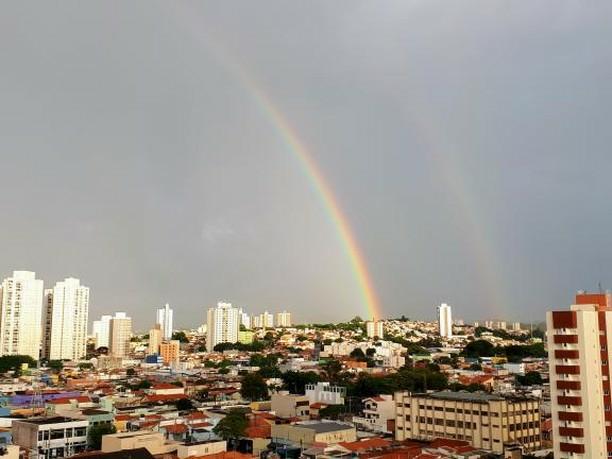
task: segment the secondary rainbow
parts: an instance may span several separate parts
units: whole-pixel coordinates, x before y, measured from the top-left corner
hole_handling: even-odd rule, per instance
[[[288,150],[298,161],[302,166],[302,171],[318,194],[344,248],[360,292],[361,299],[369,318],[378,319],[382,318],[380,304],[364,257],[358,245],[348,220],[344,214],[332,190],[314,159],[295,129],[291,125],[257,82],[235,58],[216,40],[211,28],[201,16],[196,20],[197,15],[196,11],[191,11],[176,9],[182,13],[181,22],[199,42],[204,46],[229,70],[233,77],[239,80],[244,91],[251,97],[282,139]]]
[[[249,92],[254,98],[260,108],[268,118],[292,153],[303,166],[302,170],[309,180],[313,187],[318,193],[344,247],[362,295],[364,303],[371,318],[381,319],[381,311],[377,295],[363,255],[358,245],[348,220],[342,211],[337,199],[332,191],[319,167],[295,130],[262,90],[256,84],[248,84]]]

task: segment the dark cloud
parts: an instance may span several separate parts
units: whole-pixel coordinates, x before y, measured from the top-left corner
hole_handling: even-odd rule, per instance
[[[0,140],[3,205],[1,235],[3,270],[34,269],[49,283],[71,274],[92,287],[92,316],[125,308],[143,329],[153,322],[154,307],[171,302],[178,325],[195,325],[204,318],[204,307],[224,298],[254,310],[289,308],[301,320],[334,320],[364,313],[361,296],[335,229],[307,176],[236,70],[240,69],[265,92],[296,129],[330,183],[362,247],[385,312],[390,316],[433,317],[435,303],[445,301],[455,306],[457,317],[542,320],[547,307],[568,305],[575,289],[612,284],[608,238],[612,131],[607,126],[612,114],[609,2],[414,2],[146,2],[5,4],[0,19]]]

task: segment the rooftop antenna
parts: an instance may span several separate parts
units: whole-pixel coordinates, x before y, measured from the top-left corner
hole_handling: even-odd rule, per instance
[[[604,292],[602,288],[601,282],[598,282],[598,289],[600,294],[603,294]]]

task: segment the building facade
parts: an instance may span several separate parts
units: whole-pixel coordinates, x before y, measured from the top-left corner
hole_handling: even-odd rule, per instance
[[[43,356],[50,360],[77,360],[85,357],[86,353],[89,300],[89,288],[80,284],[80,280],[75,278],[68,278],[63,281],[57,282],[53,290],[45,290],[45,304],[43,321],[44,325]]]
[[[392,395],[379,395],[374,397],[366,398],[363,401],[363,412],[362,416],[357,416],[353,417],[353,423],[363,429],[380,433],[393,433],[391,426],[395,423],[390,421],[395,421],[395,403]]]
[[[160,350],[160,346],[163,340],[162,335],[162,331],[160,325],[156,324],[149,332],[148,350],[148,354],[151,355],[155,354],[159,354]]]
[[[162,332],[162,338],[165,340],[170,340],[172,336],[173,332],[173,311],[170,307],[168,303],[164,307],[157,310],[157,324],[159,324]]]
[[[451,308],[447,303],[442,303],[438,308],[438,314],[439,332],[439,336],[448,338],[452,337],[452,315]]]
[[[96,349],[102,347],[108,348],[110,345],[110,322],[113,316],[109,315],[104,315],[98,320],[93,322],[92,329],[92,334],[95,340],[95,345]]]
[[[498,453],[503,453],[505,443],[518,443],[527,451],[539,449],[541,445],[540,428],[540,404],[538,399],[530,397],[492,395],[494,394],[444,391],[430,394],[412,394],[405,392],[395,393],[396,411],[395,434],[398,441],[410,439],[419,440],[432,440],[436,438],[445,438],[469,441],[473,447],[485,449]]]
[[[27,355],[38,361],[40,354],[42,332],[43,281],[36,279],[34,272],[24,271],[14,271],[12,276],[3,280],[0,314],[0,355]]]
[[[228,303],[219,302],[216,308],[209,308],[207,315],[207,331],[206,346],[208,352],[212,352],[217,344],[226,342],[235,344],[238,340],[239,324],[239,310]]]
[[[291,317],[291,313],[285,310],[276,314],[276,326],[279,327],[291,327],[292,325]]]
[[[610,393],[611,375],[610,366],[612,339],[612,294],[590,294],[578,292],[575,303],[569,310],[547,312],[547,332],[550,379],[553,448],[555,458],[592,458],[612,456],[612,397]]]
[[[384,335],[383,323],[379,321],[374,320],[366,322],[366,332],[368,338],[376,338],[383,339]]]
[[[87,445],[87,435],[88,421],[57,416],[45,418],[35,418],[27,420],[13,420],[11,428],[13,443],[29,452],[35,451],[38,458],[44,458],[69,457],[84,451]]]
[[[168,341],[163,341],[160,345],[160,349],[159,353],[162,358],[165,365],[169,366],[178,363],[179,359],[180,345],[180,341],[176,340],[170,340]]]
[[[111,318],[109,326],[110,330],[109,339],[109,354],[115,357],[125,357],[129,355],[130,349],[130,340],[132,336],[132,320],[123,312],[118,312]]]

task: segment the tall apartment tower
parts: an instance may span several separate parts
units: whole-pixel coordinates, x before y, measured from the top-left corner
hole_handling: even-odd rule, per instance
[[[42,325],[43,290],[43,281],[36,279],[35,272],[23,271],[14,271],[12,277],[5,278],[2,283],[2,290],[0,314],[0,356],[9,355],[28,355],[38,361],[41,347]]]
[[[264,311],[260,316],[260,326],[263,328],[273,328],[274,326],[274,318],[273,314],[269,313],[268,311]]]
[[[447,303],[443,303],[438,307],[438,311],[439,319],[438,317],[439,329],[439,336],[448,338],[452,337],[452,317],[451,308]]]
[[[240,324],[238,325],[243,325],[246,329],[250,329],[251,327],[251,318],[248,313],[243,310],[241,307],[239,310],[239,314]]]
[[[86,354],[89,299],[89,288],[81,285],[79,279],[73,278],[69,278],[57,283],[53,289],[45,290],[45,305],[43,317],[44,328],[43,351],[43,356],[50,360],[75,360],[84,358]]]
[[[610,391],[612,376],[610,365],[612,345],[612,294],[589,294],[580,291],[576,296],[575,305],[570,306],[569,310],[547,312],[547,330],[553,434],[554,457],[558,459],[570,458],[602,458],[612,456],[612,417],[612,397]]]
[[[110,321],[109,348],[109,354],[116,357],[124,357],[128,355],[130,350],[130,341],[132,334],[132,320],[123,312],[117,312]]]
[[[291,313],[286,311],[287,310],[283,310],[283,311],[276,314],[276,323],[277,327],[291,327],[292,324],[291,319]]]
[[[163,340],[167,340],[171,339],[173,332],[173,311],[170,307],[168,303],[164,307],[157,310],[157,324],[159,324],[162,331]]]
[[[95,339],[95,345],[96,349],[102,347],[110,347],[110,322],[113,316],[109,315],[104,315],[98,320],[93,322],[92,327],[92,334]]]
[[[206,346],[208,352],[212,352],[217,344],[226,342],[233,343],[238,342],[239,320],[239,310],[228,303],[219,302],[216,308],[209,308],[207,315],[207,333]]]
[[[162,331],[160,325],[156,324],[149,332],[148,350],[148,354],[151,355],[155,354],[159,354],[160,350],[160,346],[163,340],[162,335]]]
[[[378,338],[382,339],[384,335],[383,323],[379,321],[374,320],[366,322],[366,329],[367,337],[370,338],[378,337]]]

